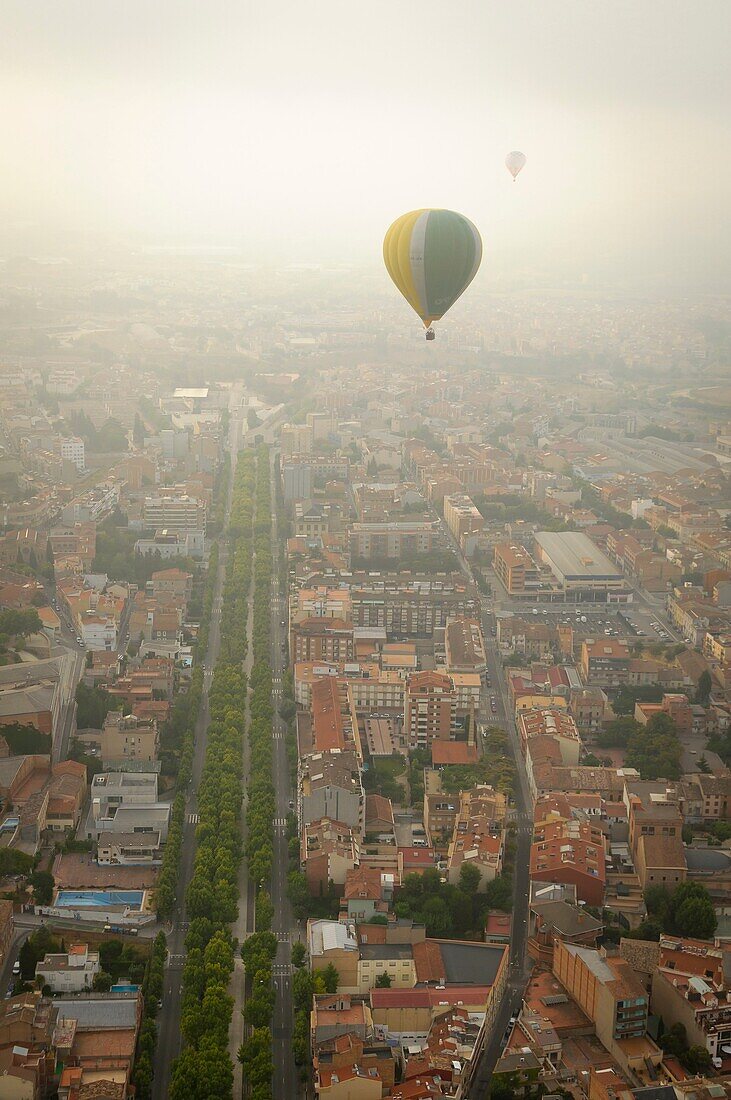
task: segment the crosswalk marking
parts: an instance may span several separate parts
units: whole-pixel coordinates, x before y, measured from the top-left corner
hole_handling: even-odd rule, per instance
[[[291,935],[287,932],[277,932],[276,937],[279,942],[288,942]]]
[[[198,824],[200,821],[200,815],[197,813],[188,813],[188,824]]]
[[[277,964],[275,963],[272,968],[273,976],[289,976],[292,972],[292,968],[291,964]]]
[[[173,969],[176,968],[181,968],[184,964],[185,956],[181,954],[169,954],[169,968]]]
[[[274,825],[275,829],[285,829],[287,825],[286,817],[279,817],[274,819]]]

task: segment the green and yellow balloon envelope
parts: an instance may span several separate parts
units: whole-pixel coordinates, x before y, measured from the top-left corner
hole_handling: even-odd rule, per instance
[[[394,283],[427,327],[442,317],[466,289],[476,274],[482,258],[482,244],[479,232],[472,222],[461,214],[445,209],[419,209],[401,216],[391,225],[384,238],[383,251],[385,265]]]

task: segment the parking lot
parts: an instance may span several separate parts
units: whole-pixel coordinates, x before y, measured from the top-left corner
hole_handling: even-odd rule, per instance
[[[594,605],[533,605],[514,602],[509,609],[504,606],[497,612],[499,616],[515,615],[530,621],[543,622],[553,626],[563,624],[572,626],[579,637],[611,636],[631,639],[636,638],[648,644],[660,642],[672,644],[680,640],[676,632],[669,627],[667,623],[660,620],[656,612],[639,603],[624,605],[620,608],[604,605],[598,607]]]

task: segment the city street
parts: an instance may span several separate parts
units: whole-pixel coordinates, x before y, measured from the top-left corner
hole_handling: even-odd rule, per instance
[[[287,663],[286,648],[286,629],[280,623],[287,620],[286,592],[281,589],[278,572],[279,546],[276,507],[275,465],[272,457],[271,477],[272,489],[272,552],[273,568],[271,597],[273,702],[274,709],[273,730],[274,745],[273,764],[276,804],[276,816],[274,824],[274,855],[271,894],[274,907],[273,929],[279,941],[273,971],[276,995],[273,1026],[274,1100],[290,1100],[297,1095],[297,1073],[292,1050],[293,1022],[291,947],[292,937],[297,935],[297,923],[293,918],[287,892],[287,878],[289,859],[286,823],[292,793],[286,747],[286,724],[279,715],[278,709],[282,701],[282,679]]]
[[[197,818],[196,793],[201,776],[205,757],[209,717],[208,710],[208,694],[212,679],[212,670],[219,655],[220,641],[220,610],[228,553],[225,543],[221,540],[218,574],[214,596],[214,611],[210,625],[208,647],[205,658],[206,669],[200,711],[196,727],[192,777],[186,800],[181,860],[176,901],[170,926],[166,927],[168,951],[164,977],[162,1008],[158,1015],[158,1039],[152,1091],[153,1100],[166,1100],[169,1093],[172,1064],[182,1048],[180,1027],[182,971],[185,957],[185,936],[187,929],[185,897],[192,874],[197,845],[195,837]],[[231,459],[231,469],[225,513],[227,522],[230,511],[240,428],[240,422],[232,416],[229,435],[229,451]]]

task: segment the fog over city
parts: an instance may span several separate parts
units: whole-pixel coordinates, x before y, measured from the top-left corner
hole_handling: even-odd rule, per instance
[[[620,0],[616,3],[467,0],[448,5],[431,0],[376,0],[368,4],[323,0],[309,5],[287,0],[266,3],[172,0],[95,3],[90,0],[4,0],[0,54],[1,133],[4,169],[0,183],[0,246],[5,254],[112,242],[240,247],[254,261],[377,264],[383,231],[399,212],[419,206],[444,206],[462,211],[478,225],[487,246],[481,279],[487,282],[524,275],[710,288],[729,277],[730,234],[726,199],[731,188],[729,22],[727,0]],[[512,148],[528,150],[531,165],[518,190],[506,185],[503,157]]]
[[[0,1061],[2,1100],[731,1100],[731,142],[730,0],[0,0]]]

